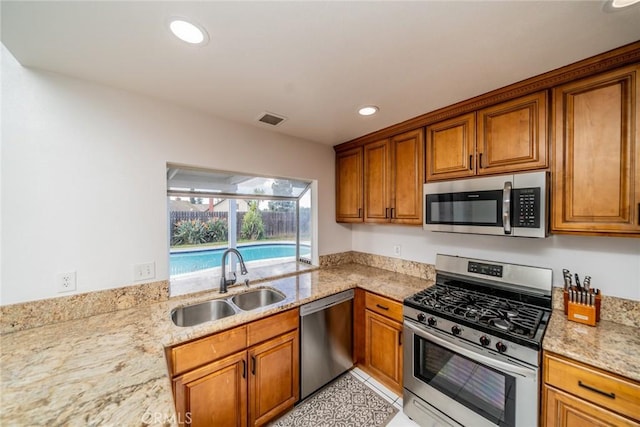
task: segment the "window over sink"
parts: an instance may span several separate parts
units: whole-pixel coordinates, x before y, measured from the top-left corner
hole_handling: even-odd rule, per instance
[[[222,253],[229,248],[236,248],[241,254],[250,273],[258,269],[263,273],[272,268],[282,272],[284,268],[296,269],[299,263],[317,264],[317,247],[314,220],[316,216],[312,205],[314,181],[308,180],[259,176],[242,173],[208,170],[172,164],[167,164],[167,189],[170,289],[172,296],[216,288],[220,279]],[[236,256],[229,256],[227,272],[236,272]]]

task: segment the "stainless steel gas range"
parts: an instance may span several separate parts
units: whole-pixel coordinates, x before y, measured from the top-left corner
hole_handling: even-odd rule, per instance
[[[404,412],[423,427],[450,426],[492,426],[525,427],[538,425],[541,352],[541,343],[551,312],[552,273],[550,269],[444,255],[436,255],[436,284],[404,300]]]

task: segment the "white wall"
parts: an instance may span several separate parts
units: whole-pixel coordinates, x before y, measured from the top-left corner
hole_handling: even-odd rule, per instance
[[[393,257],[393,245],[401,245],[401,258],[426,263],[435,264],[436,253],[440,253],[552,268],[554,286],[560,286],[562,282],[562,269],[567,268],[573,273],[578,273],[582,279],[586,275],[592,276],[592,286],[601,288],[604,294],[636,300],[640,300],[640,240],[632,238],[597,237],[553,235],[545,239],[531,239],[428,232],[416,227],[358,225],[354,225],[352,233],[352,250]]]
[[[355,250],[393,257],[393,245],[402,245],[402,258],[434,264],[436,252],[549,267],[554,269],[554,284],[560,285],[562,268],[592,276],[594,286],[602,287],[604,294],[640,300],[640,239],[568,236],[553,236],[547,239],[525,239],[431,233],[412,227],[355,225],[351,227],[334,223],[334,156],[332,148],[252,127],[241,126],[152,99],[62,76],[21,68],[2,45],[0,216],[0,305],[59,296],[54,281],[56,273],[77,270],[79,293],[133,284],[132,265],[155,260],[158,279],[168,279],[165,164],[171,162],[211,168],[318,180],[319,232],[319,254]]]
[[[332,148],[257,128],[238,125],[160,101],[54,74],[25,69],[2,47],[2,131],[0,192],[1,222],[1,262],[0,305],[60,296],[56,291],[55,276],[58,272],[77,271],[78,293],[130,285],[133,281],[133,264],[156,261],[156,280],[168,279],[168,258],[165,165],[169,162],[226,170],[318,180],[319,228],[319,254],[351,250],[351,236],[346,227],[336,224],[334,218],[334,153]]]

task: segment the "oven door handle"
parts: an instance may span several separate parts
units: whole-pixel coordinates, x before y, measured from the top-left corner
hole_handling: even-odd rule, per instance
[[[428,332],[420,329],[405,320],[404,324],[410,331],[419,336],[442,346],[452,351],[468,357],[473,360],[480,362],[486,365],[507,373],[515,375],[518,375],[529,378],[535,375],[535,370],[531,368],[528,368],[499,360],[497,360],[457,345]]]

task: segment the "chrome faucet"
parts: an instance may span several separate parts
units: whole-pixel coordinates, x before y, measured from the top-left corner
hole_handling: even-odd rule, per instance
[[[227,287],[236,283],[237,276],[235,272],[233,272],[233,279],[226,279],[226,258],[229,253],[235,253],[240,263],[241,269],[241,274],[245,276],[248,272],[245,265],[243,258],[241,254],[237,249],[233,248],[229,248],[223,252],[221,263],[222,275],[220,281],[220,286],[219,293],[227,293]],[[244,284],[248,286],[249,281],[250,280],[246,279]]]

